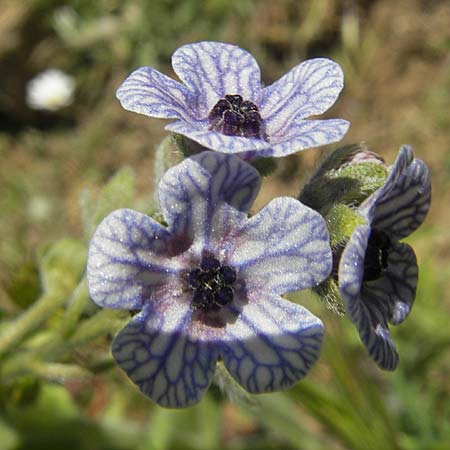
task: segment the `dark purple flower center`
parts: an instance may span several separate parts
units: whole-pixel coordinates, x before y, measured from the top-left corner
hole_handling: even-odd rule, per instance
[[[236,271],[230,266],[221,264],[219,260],[211,256],[205,256],[202,260],[200,266],[192,269],[186,273],[186,281],[190,289],[193,289],[193,296],[191,301],[191,305],[194,310],[211,311],[216,311],[232,302],[234,294],[233,284],[236,279]]]
[[[227,95],[218,101],[209,114],[208,118],[210,123],[210,129],[216,131],[220,132],[226,135],[235,136],[251,137],[262,138],[261,124],[262,120],[257,106],[252,102],[247,100],[243,100],[242,96],[236,94],[234,95]]]
[[[388,236],[382,231],[372,229],[368,242],[364,262],[364,272],[363,281],[374,281],[381,277],[387,267],[387,262],[389,251],[391,247],[391,242]]]

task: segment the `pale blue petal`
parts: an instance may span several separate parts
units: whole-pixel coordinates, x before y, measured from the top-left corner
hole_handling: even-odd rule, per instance
[[[383,187],[368,200],[368,204],[371,209],[369,215],[372,219],[372,227],[385,231],[392,239],[397,240],[404,238],[413,232],[422,224],[429,209],[431,200],[431,185],[428,167],[420,160],[412,160],[408,157],[411,153],[404,146],[392,169],[390,176]],[[405,167],[405,161],[410,163]]]
[[[129,75],[117,90],[116,95],[121,104],[124,109],[152,117],[171,119],[181,119],[191,121],[195,121],[198,115],[192,102],[190,99],[191,95],[184,85],[149,67],[141,67]]]
[[[409,146],[405,145],[400,148],[400,149],[395,161],[393,165],[391,166],[389,174],[386,180],[384,185],[379,189],[376,192],[373,196],[378,199],[383,197],[392,190],[392,186],[396,184],[402,175],[412,163],[414,159],[413,149]]]
[[[107,216],[98,227],[90,243],[87,270],[87,278],[91,297],[99,306],[116,309],[140,309],[145,301],[149,300],[157,289],[179,275],[180,270],[175,261],[170,259],[170,242],[171,236],[165,228],[147,216],[132,210],[122,209],[114,212]]]
[[[198,118],[206,118],[216,102],[227,94],[239,94],[245,99],[258,104],[261,94],[260,70],[257,63],[251,54],[237,46],[223,43],[206,41],[182,46],[175,51],[172,57],[172,65],[179,78],[185,83],[189,90],[196,97],[196,108],[199,113]]]
[[[371,230],[369,226],[359,226],[353,233],[342,255],[339,268],[339,287],[346,311],[351,321],[355,324],[361,339],[369,354],[382,369],[389,370],[394,370],[399,362],[398,353],[389,330],[388,322],[392,315],[392,295],[396,295],[395,289],[402,293],[409,291],[412,274],[410,270],[399,258],[398,247],[388,258],[388,279],[384,281],[378,280],[374,282],[363,283],[364,269],[364,261],[367,245]],[[397,319],[405,313],[400,299],[396,296],[393,316]],[[396,279],[401,271],[408,278],[406,282],[396,285]],[[403,301],[409,302],[409,294]],[[380,289],[385,287],[386,291]],[[394,281],[395,285],[390,284]]]
[[[223,240],[235,225],[247,217],[247,213],[259,189],[260,183],[260,176],[254,168],[236,156],[210,152],[203,152],[183,161],[166,172],[162,178],[159,187],[159,196],[162,211],[171,231],[178,236],[182,236],[189,242],[197,241],[201,242],[202,246],[214,249],[214,238]]]
[[[130,321],[124,329],[120,331],[113,342],[112,351],[116,361],[143,393],[162,406],[170,408],[183,408],[197,403],[210,384],[214,373],[218,352],[207,341],[198,341],[191,337],[187,332],[191,318],[191,312],[188,307],[184,307],[179,298],[166,300],[157,311],[147,307]]]
[[[165,129],[172,132],[182,135],[198,143],[204,147],[218,152],[230,154],[235,154],[255,151],[260,156],[270,156],[272,153],[272,145],[268,142],[264,140],[256,138],[251,138],[227,135],[207,129],[210,125],[206,123],[201,127],[184,122],[178,121],[166,125]]]
[[[280,197],[273,200],[263,209],[244,223],[241,228],[234,233],[235,250],[229,257],[229,263],[238,270],[239,278],[244,279],[248,290],[254,290],[258,292],[274,292],[279,294],[315,286],[325,279],[330,273],[332,264],[332,255],[329,243],[329,235],[325,222],[320,214],[292,198],[286,197]]]
[[[295,124],[291,124],[290,130],[286,130],[288,134],[279,138],[272,137],[272,150],[269,156],[278,157],[286,156],[305,149],[326,145],[341,140],[348,130],[350,123],[341,119],[329,119],[325,120],[303,120]]]
[[[362,294],[364,298],[370,297],[370,303],[375,306],[381,303],[386,303],[388,306],[388,319],[390,323],[396,325],[404,321],[407,317],[412,307],[415,298],[418,275],[417,261],[413,250],[408,244],[397,243],[392,245],[388,255],[387,268],[382,277],[377,280],[365,283],[365,288]]]
[[[251,393],[261,393],[288,389],[295,383],[306,375],[319,356],[323,337],[323,326],[321,321],[307,310],[301,306],[288,301],[278,296],[265,293],[259,298],[250,298],[235,322],[227,326],[221,352],[221,356],[225,366],[234,379],[244,388]]]
[[[292,123],[297,122],[301,119],[315,115],[324,113],[336,100],[343,87],[343,72],[339,65],[333,61],[323,58],[319,58],[306,61],[293,68],[280,79],[263,90],[263,97],[260,104],[260,111],[265,123],[267,134],[277,139],[286,134]]]

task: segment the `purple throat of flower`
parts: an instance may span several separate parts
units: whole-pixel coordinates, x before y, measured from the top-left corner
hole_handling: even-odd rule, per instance
[[[252,102],[247,100],[243,100],[242,96],[236,94],[226,96],[218,101],[212,109],[208,117],[210,124],[210,129],[226,135],[253,138],[265,139],[262,124],[262,120],[257,106]]]
[[[386,270],[388,263],[387,263],[390,247],[391,249],[391,242],[387,234],[380,230],[372,229],[367,245],[364,262],[364,272],[363,281],[374,281],[380,278]]]
[[[388,262],[387,262],[391,245],[391,241],[385,232],[372,228],[367,245],[364,261],[364,267],[363,282],[374,281],[382,277],[388,266]],[[338,282],[340,260],[346,244],[341,244],[333,250],[333,266],[331,274],[334,279]]]
[[[234,295],[234,290],[233,285],[236,280],[236,272],[233,267],[223,264],[219,260],[213,256],[203,256],[199,266],[187,271],[184,276],[188,289],[192,291],[192,295],[191,306],[194,311],[210,312],[219,310],[233,301]]]

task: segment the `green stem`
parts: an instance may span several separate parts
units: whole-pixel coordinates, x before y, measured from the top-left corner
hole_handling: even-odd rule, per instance
[[[44,293],[30,308],[25,311],[17,318],[4,328],[0,334],[0,356],[6,353],[23,340],[28,334],[36,329],[43,323],[62,305],[66,298],[61,292],[55,291]]]
[[[69,299],[63,318],[61,322],[59,332],[63,339],[66,339],[73,334],[78,324],[80,317],[89,301],[89,297],[86,277],[83,277],[76,287]]]
[[[30,368],[34,374],[39,376],[49,381],[61,383],[67,380],[77,380],[88,379],[92,377],[92,374],[87,370],[77,365],[73,364],[50,363],[44,362],[37,362],[37,361],[32,364]]]

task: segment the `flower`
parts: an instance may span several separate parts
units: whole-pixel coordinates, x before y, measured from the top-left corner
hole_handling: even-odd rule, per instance
[[[303,307],[281,298],[279,294],[314,286],[326,277],[331,269],[331,254],[325,222],[320,215],[293,198],[283,197],[273,200],[257,214],[248,219],[248,211],[259,189],[260,177],[254,168],[236,156],[206,151],[187,159],[164,174],[158,187],[161,209],[168,226],[163,226],[146,215],[127,209],[115,211],[105,218],[96,231],[90,245],[87,273],[90,295],[97,304],[106,308],[140,310],[114,339],[112,350],[115,360],[144,393],[160,405],[167,407],[185,407],[196,403],[209,386],[219,357],[233,378],[249,392],[256,393],[287,389],[306,374],[319,355],[324,329],[320,320]]]
[[[275,83],[263,88],[261,84],[260,69],[252,55],[236,46],[217,42],[200,42],[179,47],[172,56],[172,67],[184,85],[149,67],[142,67],[133,72],[118,89],[117,97],[125,109],[153,117],[176,120],[166,126],[166,130],[183,135],[207,148],[225,153],[237,153],[246,152],[246,156],[267,156],[280,157],[305,149],[339,141],[347,131],[350,123],[340,119],[318,120],[303,120],[310,116],[323,113],[334,103],[343,87],[343,74],[339,65],[329,59],[321,58],[308,60],[296,66]]]
[[[359,211],[366,220],[368,224],[356,226],[341,256],[338,275],[339,287],[346,311],[357,328],[361,340],[366,347],[370,355],[381,368],[388,370],[394,370],[398,363],[398,353],[390,333],[388,323],[396,325],[404,321],[411,310],[415,296],[418,274],[417,262],[414,252],[410,246],[398,241],[410,234],[420,226],[424,219],[430,206],[431,188],[428,167],[420,160],[413,159],[413,150],[408,146],[403,146],[384,184],[360,205]]]
[[[75,82],[73,78],[60,70],[56,69],[48,69],[38,75],[28,82],[27,87],[26,100],[29,107],[35,109],[55,111],[71,104],[73,100],[73,96],[75,87]]]

